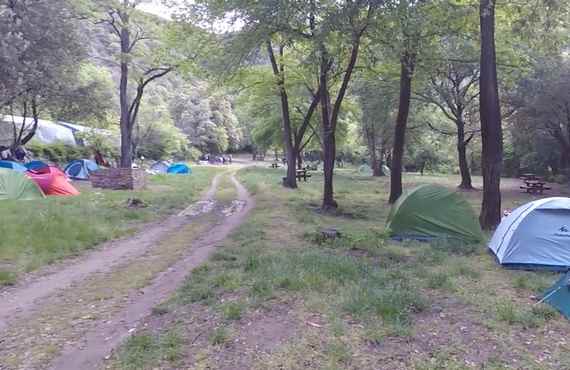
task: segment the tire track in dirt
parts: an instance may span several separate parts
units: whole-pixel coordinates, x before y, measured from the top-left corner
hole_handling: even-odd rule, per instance
[[[0,331],[6,329],[11,322],[27,317],[40,308],[42,299],[53,295],[60,291],[68,288],[95,273],[105,273],[111,271],[119,265],[143,255],[152,248],[169,233],[173,232],[190,223],[193,218],[173,215],[164,220],[146,226],[134,236],[104,243],[102,247],[79,258],[77,262],[72,263],[53,273],[38,277],[20,286],[13,287],[0,292]],[[213,200],[222,174],[218,174],[214,178],[206,194],[202,196],[200,202]],[[199,214],[192,214],[193,217]]]
[[[51,369],[64,370],[84,370],[102,368],[104,359],[129,336],[136,331],[137,324],[144,318],[151,314],[153,308],[171,296],[192,270],[204,263],[216,249],[216,245],[226,239],[228,235],[245,221],[247,215],[254,206],[254,200],[243,186],[231,174],[231,180],[237,191],[237,201],[242,205],[232,213],[227,215],[207,233],[191,242],[190,253],[166,270],[156,276],[151,283],[141,290],[141,294],[136,298],[110,320],[100,322],[84,336],[80,344],[69,345],[64,348],[59,357],[52,362]]]

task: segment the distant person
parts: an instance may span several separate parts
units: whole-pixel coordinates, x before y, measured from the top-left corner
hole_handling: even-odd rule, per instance
[[[231,154],[229,154],[228,157],[229,164],[232,164],[233,159]]]
[[[105,167],[109,167],[109,162],[105,160],[102,154],[99,150],[96,150],[94,155],[96,164],[99,166]]]

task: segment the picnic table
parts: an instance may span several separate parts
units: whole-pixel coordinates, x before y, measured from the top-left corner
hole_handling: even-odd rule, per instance
[[[533,173],[525,173],[520,176],[521,180],[525,181],[529,180],[530,181],[535,181],[533,180],[542,181],[543,179],[543,178]]]
[[[544,185],[547,183],[542,180],[538,179],[526,179],[522,181],[524,181],[524,185],[519,187],[525,192],[531,194],[543,194],[544,190],[549,190],[552,188]]]

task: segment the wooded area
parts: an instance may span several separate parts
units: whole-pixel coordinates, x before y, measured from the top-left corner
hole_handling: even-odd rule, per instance
[[[482,174],[484,181],[481,223],[484,228],[494,228],[501,216],[500,178],[531,171],[561,182],[567,180],[570,163],[570,64],[568,54],[568,8],[563,1],[538,2],[447,1],[269,1],[257,2],[201,0],[175,3],[169,20],[139,11],[140,0],[100,1],[69,0],[60,2],[17,0],[2,4],[0,32],[4,41],[1,48],[0,109],[4,115],[24,117],[22,125],[11,122],[10,137],[3,147],[14,151],[32,140],[39,118],[80,123],[88,126],[114,130],[121,138],[120,151],[102,140],[91,140],[104,155],[117,158],[120,166],[130,168],[135,158],[197,158],[204,154],[243,151],[262,153],[282,152],[288,166],[284,186],[297,188],[296,171],[305,159],[323,160],[324,182],[321,210],[335,210],[334,171],[337,162],[370,165],[374,176],[387,175],[385,165],[390,169],[390,203],[402,194],[402,171],[457,173],[461,175],[460,189],[473,190],[471,174]]]

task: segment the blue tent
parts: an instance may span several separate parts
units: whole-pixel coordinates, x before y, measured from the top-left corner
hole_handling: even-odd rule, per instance
[[[503,219],[494,234],[490,242],[489,247],[496,256],[499,263],[507,267],[531,269],[566,270],[570,267],[570,198],[554,197],[534,201],[526,204],[516,209],[508,216]]]
[[[64,171],[66,175],[73,179],[80,180],[88,180],[91,172],[93,172],[99,169],[98,165],[94,161],[83,159],[79,160],[75,160],[68,164]]]
[[[36,160],[32,161],[31,161],[25,164],[25,166],[27,169],[28,170],[38,170],[44,168],[49,167],[49,165],[42,161]]]
[[[168,174],[191,174],[192,172],[188,165],[184,163],[175,163],[170,166],[167,171]]]
[[[549,304],[558,310],[568,319],[570,319],[570,273],[567,273],[560,278],[557,282],[544,293],[541,302],[545,302]]]
[[[26,172],[28,169],[24,166],[16,162],[2,160],[1,162],[0,160],[0,168],[4,168],[13,170],[21,172]]]
[[[152,172],[153,171],[158,174],[166,174],[168,171],[169,167],[170,167],[168,163],[163,161],[157,161],[159,162],[155,162],[150,168]]]

